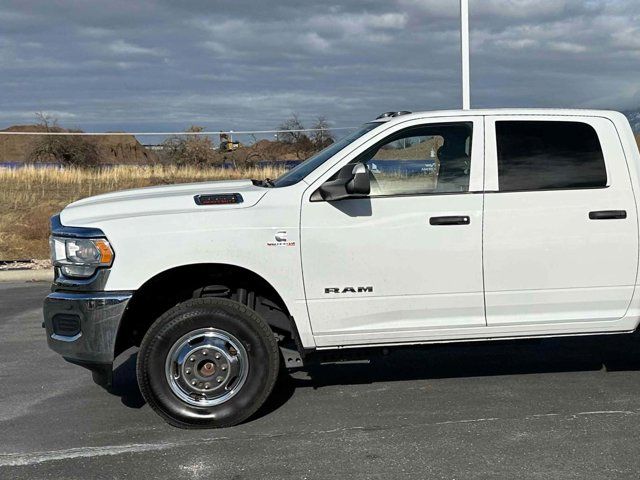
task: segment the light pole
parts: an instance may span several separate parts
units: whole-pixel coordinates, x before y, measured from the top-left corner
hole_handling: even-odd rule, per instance
[[[469,48],[469,0],[460,0],[461,32],[461,48],[462,70],[462,106],[463,110],[468,110],[471,108],[470,93],[470,71]]]

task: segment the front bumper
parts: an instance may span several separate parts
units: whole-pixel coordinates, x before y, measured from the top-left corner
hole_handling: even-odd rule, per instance
[[[67,361],[87,367],[94,372],[94,379],[100,383],[109,383],[110,373],[113,364],[116,338],[121,319],[133,292],[107,292],[77,293],[55,292],[48,295],[44,302],[44,324],[47,334],[47,340],[49,347],[64,357]],[[95,377],[107,375],[107,371],[109,378],[101,379]]]

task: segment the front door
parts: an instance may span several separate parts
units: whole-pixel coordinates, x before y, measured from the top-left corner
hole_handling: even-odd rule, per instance
[[[483,178],[483,122],[481,117],[469,117],[463,121],[413,121],[393,127],[336,166],[307,190],[302,202],[301,229],[302,263],[306,296],[313,331],[317,346],[420,341],[452,328],[485,326],[482,268]],[[372,184],[370,198],[329,202],[311,200],[311,194],[340,168],[360,161],[368,167]]]
[[[504,117],[486,117],[487,141],[484,243],[484,260],[487,322],[489,326],[504,326],[527,329],[532,325],[548,324],[544,331],[571,331],[576,322],[612,322],[624,316],[633,295],[638,263],[637,212],[624,153],[614,123],[602,118],[574,117],[569,121],[555,117],[508,116]]]

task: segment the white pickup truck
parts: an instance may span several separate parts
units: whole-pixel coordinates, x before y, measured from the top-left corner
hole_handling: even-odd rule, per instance
[[[513,109],[383,114],[275,180],[206,182],[117,192],[76,201],[52,219],[51,249],[56,272],[51,294],[45,299],[44,314],[49,346],[68,360],[92,369],[96,382],[109,385],[114,357],[133,346],[138,346],[137,380],[144,398],[167,422],[180,427],[224,427],[248,419],[269,396],[281,368],[299,367],[329,351],[341,353],[357,348],[464,341],[635,332],[640,320],[638,197],[640,193],[640,155],[628,120],[620,113],[604,111]],[[435,169],[424,169],[425,162],[435,162]]]

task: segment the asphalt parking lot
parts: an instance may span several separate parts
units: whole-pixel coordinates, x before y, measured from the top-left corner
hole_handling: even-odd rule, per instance
[[[414,351],[403,351],[375,358],[370,364],[356,363],[324,365],[296,373],[290,381],[282,382],[269,404],[251,421],[231,429],[198,431],[180,430],[166,425],[145,405],[136,387],[133,367],[136,355],[124,356],[116,372],[116,394],[108,393],[92,383],[89,372],[65,362],[47,348],[41,324],[41,301],[49,289],[46,283],[0,284],[0,479],[68,478],[297,478],[562,479],[638,478],[640,467],[640,355],[640,343],[633,338],[607,337],[431,347]]]

